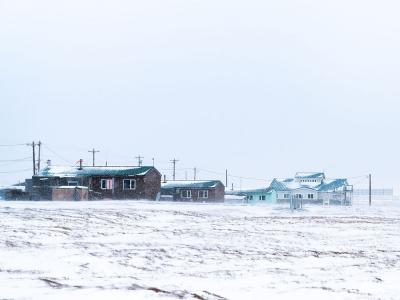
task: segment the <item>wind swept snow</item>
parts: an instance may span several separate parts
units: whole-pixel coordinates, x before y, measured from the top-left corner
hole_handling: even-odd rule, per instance
[[[307,206],[303,211],[292,212],[285,206],[262,206],[189,204],[122,201],[103,202],[0,202],[0,299],[111,299],[219,299],[295,299],[398,299],[400,292],[398,281],[400,277],[400,205],[391,201],[390,205],[342,207]]]

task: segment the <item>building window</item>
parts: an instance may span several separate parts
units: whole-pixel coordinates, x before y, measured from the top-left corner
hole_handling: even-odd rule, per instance
[[[295,194],[295,199],[302,199],[302,197],[303,199],[302,194]]]
[[[132,179],[124,179],[123,182],[123,189],[126,190],[132,190],[136,189],[136,180]]]
[[[198,192],[198,198],[204,198],[202,199],[208,198],[208,190],[202,190]]]
[[[259,198],[259,200],[265,201],[266,200],[266,196],[264,195],[260,195]]]
[[[253,196],[252,195],[248,195],[250,196],[247,196],[248,201],[249,200],[253,200]]]
[[[78,181],[68,181],[68,186],[78,186]]]
[[[184,198],[189,199],[193,196],[191,194],[191,190],[185,190],[181,191],[181,198]]]
[[[308,194],[308,199],[314,199],[314,194]]]
[[[284,199],[289,199],[290,198],[290,194],[284,194]]]
[[[112,190],[113,188],[113,180],[111,179],[101,179],[101,189],[106,190]]]

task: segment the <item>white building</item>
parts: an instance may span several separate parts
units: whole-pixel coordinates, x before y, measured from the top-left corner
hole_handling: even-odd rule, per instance
[[[269,187],[277,192],[277,202],[287,202],[291,199],[301,199],[306,202],[315,203],[328,203],[347,204],[351,204],[352,196],[352,188],[348,183],[347,179],[327,179],[324,173],[320,172],[299,172],[292,178],[282,180],[274,179]]]

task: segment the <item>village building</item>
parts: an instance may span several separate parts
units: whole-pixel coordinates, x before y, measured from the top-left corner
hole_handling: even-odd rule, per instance
[[[235,191],[227,191],[226,194],[231,195],[246,196],[246,203],[289,203],[294,199],[299,200],[303,203],[326,204],[335,204],[350,205],[352,202],[352,186],[349,185],[347,179],[330,179],[326,178],[325,174],[321,172],[317,172],[307,173],[301,172],[296,174],[293,178],[289,178],[281,180],[274,179],[268,187],[258,189]]]
[[[229,199],[230,197],[228,196],[235,196],[244,197],[245,202],[248,203],[261,203],[272,204],[276,203],[277,199],[277,195],[275,190],[270,188],[262,188],[258,189],[253,189],[237,191],[227,191],[226,194],[225,199]]]
[[[221,181],[217,180],[205,180],[203,181],[169,181],[162,184],[161,189],[161,198],[165,200],[179,201],[198,202],[223,202],[225,193],[225,187]]]
[[[155,200],[159,196],[161,185],[161,175],[157,169],[153,167],[144,166],[138,167],[122,167],[118,166],[114,167],[110,166],[96,167],[83,166],[69,167],[48,166],[32,177],[29,183],[29,190],[32,200],[75,200],[98,199],[142,199]]]
[[[275,190],[277,197],[276,199],[278,203],[290,202],[291,199],[298,199],[305,203],[337,204],[348,205],[352,203],[352,195],[353,189],[348,183],[347,179],[330,179],[326,178],[325,174],[320,172],[309,172],[311,173],[301,172],[302,173],[296,173],[295,177],[282,180],[274,179],[269,188]]]

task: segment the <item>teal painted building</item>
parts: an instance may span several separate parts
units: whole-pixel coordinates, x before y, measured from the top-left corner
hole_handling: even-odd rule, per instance
[[[273,189],[267,188],[263,188],[261,189],[244,190],[240,191],[227,191],[226,194],[229,195],[233,195],[242,196],[246,197],[245,200],[247,203],[265,203],[272,204],[276,203],[277,199],[277,194],[275,190]]]
[[[282,180],[274,179],[271,183],[269,187],[265,188],[239,191],[229,191],[225,193],[228,195],[233,195],[245,197],[246,203],[287,203],[291,201],[291,199],[302,199],[306,203],[323,204],[328,203],[346,205],[351,205],[353,188],[350,184],[349,186],[347,179],[328,179],[323,172],[298,172],[293,178],[289,178]]]

